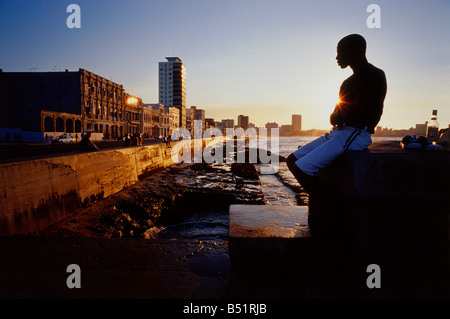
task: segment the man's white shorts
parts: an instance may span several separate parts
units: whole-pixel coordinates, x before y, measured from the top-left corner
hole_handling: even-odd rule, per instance
[[[347,126],[340,127],[334,127],[330,132],[303,146],[294,152],[293,153],[298,160],[294,163],[305,173],[312,176],[316,176],[321,168],[325,167],[332,163],[339,156],[348,151],[357,151],[366,150],[372,142],[370,133],[365,130]]]

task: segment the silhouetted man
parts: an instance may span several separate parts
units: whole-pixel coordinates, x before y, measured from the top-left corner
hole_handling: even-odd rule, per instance
[[[333,126],[332,130],[323,136],[300,148],[288,156],[286,161],[290,170],[305,190],[310,194],[324,192],[324,188],[317,176],[320,169],[329,165],[338,157],[348,151],[365,150],[372,143],[371,136],[382,115],[384,101],[387,89],[385,73],[368,62],[366,58],[366,41],[361,35],[351,34],[340,40],[337,46],[337,54],[336,59],[339,66],[343,69],[350,66],[354,73],[341,84],[339,95],[340,101],[336,105],[330,117],[330,122]]]

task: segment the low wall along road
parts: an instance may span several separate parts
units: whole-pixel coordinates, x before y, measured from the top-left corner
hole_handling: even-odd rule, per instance
[[[163,144],[135,147],[120,148],[66,156],[52,157],[12,163],[0,164],[0,235],[24,234],[39,231],[61,220],[80,207],[99,198],[107,197],[133,184],[156,169],[166,167],[174,164],[171,157],[172,147],[177,143],[173,142],[169,144]],[[203,140],[202,144],[203,148],[208,144],[209,140]]]

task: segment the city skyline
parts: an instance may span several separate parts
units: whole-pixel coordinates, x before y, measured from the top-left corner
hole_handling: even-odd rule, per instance
[[[368,43],[367,55],[370,62],[384,70],[388,80],[388,93],[380,126],[401,129],[429,120],[432,109],[437,109],[440,127],[447,127],[450,122],[450,97],[448,91],[450,83],[450,63],[447,58],[450,52],[450,43],[448,34],[450,3],[437,0],[425,3],[417,1],[402,2],[375,1],[381,9],[381,28],[367,28],[366,19],[371,14],[365,11],[371,1],[344,1],[337,4],[327,0],[308,3],[297,1],[238,1],[216,2],[212,1],[168,2],[135,0],[130,3],[119,1],[76,1],[81,9],[81,29],[69,29],[66,25],[68,3],[47,1],[0,1],[0,25],[3,31],[0,58],[4,72],[33,71],[46,71],[85,68],[121,84],[145,103],[158,103],[158,63],[168,56],[178,56],[188,68],[186,106],[196,105],[205,110],[208,116],[218,120],[237,117],[245,113],[256,126],[263,127],[266,122],[290,123],[291,114],[302,114],[304,130],[330,128],[328,120],[336,102],[340,83],[351,74],[351,70],[340,70],[335,60],[337,42],[348,33],[361,33]]]

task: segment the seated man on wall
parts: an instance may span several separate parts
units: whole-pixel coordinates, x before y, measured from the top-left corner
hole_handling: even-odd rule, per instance
[[[83,151],[94,151],[98,150],[98,147],[91,141],[90,140],[91,133],[89,132],[88,132],[83,135],[83,136],[80,143],[80,150]]]
[[[372,143],[371,136],[382,115],[387,88],[385,73],[368,62],[366,56],[366,41],[361,35],[351,34],[340,40],[337,46],[337,54],[336,59],[339,66],[343,69],[350,66],[354,73],[341,84],[339,95],[339,100],[330,117],[330,122],[333,126],[332,130],[323,136],[300,148],[288,156],[286,161],[290,170],[305,190],[310,196],[325,195],[326,190],[317,176],[320,169],[329,165],[338,157],[348,151],[354,151],[365,150]],[[309,223],[313,234],[315,228],[327,227],[328,221],[323,219],[331,216],[312,216],[310,209]],[[327,207],[322,207],[316,211],[326,211]]]

